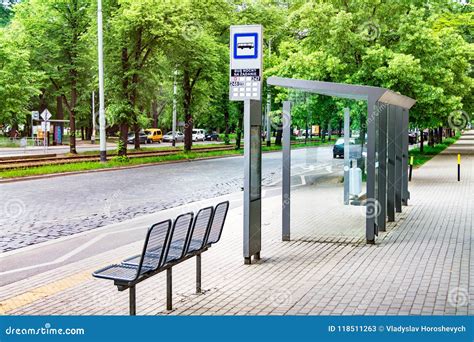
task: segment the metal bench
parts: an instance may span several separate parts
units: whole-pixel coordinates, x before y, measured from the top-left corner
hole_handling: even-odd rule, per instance
[[[129,305],[130,315],[136,315],[136,285],[142,281],[166,270],[167,288],[167,301],[166,306],[167,310],[172,310],[172,267],[192,257],[196,257],[196,293],[201,293],[201,254],[209,249],[213,244],[217,243],[220,239],[230,203],[226,201],[218,204],[215,208],[207,207],[202,209],[195,215],[191,212],[180,215],[173,221],[167,220],[154,224],[148,229],[141,254],[130,257],[119,264],[114,264],[95,271],[92,275],[97,278],[113,280],[119,291],[129,290]]]

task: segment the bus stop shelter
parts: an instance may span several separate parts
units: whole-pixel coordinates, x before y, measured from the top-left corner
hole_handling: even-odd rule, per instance
[[[397,213],[402,213],[402,205],[407,205],[410,195],[408,188],[408,139],[409,111],[417,101],[385,88],[275,77],[270,77],[267,81],[268,85],[333,97],[367,102],[367,123],[366,202],[366,221],[365,234],[367,244],[374,244],[379,231],[385,231],[386,223],[395,221]],[[261,101],[246,100],[244,117],[245,125],[245,144],[250,147],[245,154],[245,164],[246,180],[244,184],[244,255],[245,263],[250,263],[250,257],[260,258],[261,235],[260,198],[256,194],[261,186],[261,161],[254,158],[260,147],[254,146],[257,140],[252,140],[252,134],[258,122],[257,118],[261,112]],[[291,153],[290,143],[291,129],[291,101],[284,101],[283,106],[283,119],[286,123],[283,128],[282,189],[282,240],[287,241],[291,240],[290,206],[285,204],[290,201]],[[345,110],[345,138],[347,142],[349,127],[349,109]],[[344,179],[348,179],[348,153],[345,153]],[[258,207],[251,204],[258,200]]]

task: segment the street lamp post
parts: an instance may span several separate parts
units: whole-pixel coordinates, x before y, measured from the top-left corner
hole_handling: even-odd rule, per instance
[[[175,70],[174,75],[173,94],[173,106],[172,121],[173,119],[172,126],[172,146],[176,146],[176,131],[177,111],[177,98],[176,100],[177,92],[177,70]]]
[[[99,79],[99,120],[100,142],[100,162],[107,162],[106,149],[106,130],[105,126],[106,124],[105,115],[104,92],[104,74],[103,51],[103,33],[102,10],[102,0],[98,0],[97,16],[98,20],[98,57]]]

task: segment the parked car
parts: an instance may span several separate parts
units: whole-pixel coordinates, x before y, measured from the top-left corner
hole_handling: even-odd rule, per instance
[[[219,134],[217,132],[213,131],[214,132],[207,133],[205,136],[205,140],[208,141],[218,141],[219,139]]]
[[[165,142],[172,142],[173,140],[173,132],[171,131],[169,132],[167,132],[164,136],[163,134],[162,141]],[[175,138],[176,142],[180,142],[184,141],[184,134],[180,132],[176,132],[175,134]]]
[[[204,129],[193,129],[192,132],[192,140],[195,141],[204,141],[205,139],[205,135],[206,133]]]
[[[148,137],[144,132],[140,132],[139,135],[139,142],[142,144],[146,144],[148,141]],[[129,133],[127,140],[128,144],[134,144],[135,140],[135,133]]]
[[[161,129],[153,128],[149,129],[146,129],[145,132],[146,136],[147,135],[148,142],[151,143],[156,142],[161,143],[163,137]]]
[[[417,133],[413,132],[411,132],[408,134],[409,140],[409,144],[411,144],[412,145],[417,143]]]
[[[333,158],[344,157],[344,138],[338,138],[333,148]],[[353,148],[350,146],[356,147],[356,142],[354,138],[350,138],[349,140],[350,150],[350,155],[352,156],[354,153]]]

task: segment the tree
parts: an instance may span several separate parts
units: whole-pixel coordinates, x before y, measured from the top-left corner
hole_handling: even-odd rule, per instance
[[[216,86],[219,82],[219,74],[221,63],[228,60],[228,53],[227,46],[223,44],[221,37],[228,31],[230,8],[225,0],[212,0],[204,2],[197,0],[186,0],[181,2],[183,9],[183,21],[181,27],[181,34],[169,47],[168,54],[175,65],[180,78],[185,125],[185,150],[189,151],[192,146],[192,132],[195,118],[192,112],[199,107],[199,102],[213,95]]]
[[[90,2],[86,0],[32,0],[16,5],[15,16],[12,23],[13,29],[24,34],[30,55],[30,62],[33,67],[44,75],[42,86],[42,93],[40,97],[39,110],[46,108],[48,102],[57,103],[57,115],[61,115],[63,104],[69,113],[70,141],[70,153],[76,154],[76,118],[79,108],[79,97],[85,92],[89,93],[89,85],[91,74],[88,43],[86,44],[86,35],[90,22]],[[62,101],[55,101],[58,96]]]
[[[39,94],[38,85],[38,81],[41,75],[33,70],[29,62],[29,51],[22,46],[23,37],[10,35],[10,32],[0,28],[0,126],[5,125],[10,127],[12,132],[16,131],[19,125],[25,123],[30,103],[31,98]]]
[[[182,24],[182,6],[178,4],[172,6],[170,3],[157,0],[144,0],[139,2],[130,0],[116,1],[112,0],[107,3],[105,19],[108,29],[105,36],[105,48],[107,72],[107,92],[111,98],[108,107],[108,113],[111,120],[120,126],[120,142],[119,155],[127,155],[127,138],[129,127],[133,129],[137,137],[139,129],[148,122],[146,114],[145,98],[150,99],[150,83],[153,73],[172,74],[168,64],[159,58],[176,36],[178,31]],[[138,138],[135,147],[139,147]],[[164,68],[168,72],[159,71]]]

